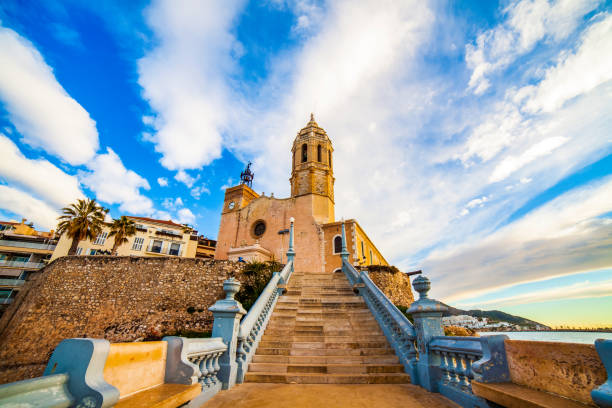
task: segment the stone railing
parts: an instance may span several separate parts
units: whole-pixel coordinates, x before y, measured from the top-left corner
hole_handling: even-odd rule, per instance
[[[515,383],[506,350],[507,336],[497,335],[478,337],[459,337],[443,336],[442,315],[448,310],[445,305],[427,296],[431,285],[426,277],[420,276],[413,280],[413,287],[419,294],[419,299],[413,303],[407,311],[413,318],[414,326],[393,304],[372,281],[366,271],[358,272],[348,261],[349,254],[346,247],[345,228],[342,224],[342,269],[351,285],[364,299],[411,378],[411,382],[433,392],[438,392],[463,407],[532,406],[589,406],[612,407],[612,340],[597,340],[596,345],[599,358],[608,372],[607,382],[601,375],[596,376],[584,366],[594,365],[592,353],[582,353],[582,363],[572,363],[572,370],[564,369],[568,382],[584,384],[582,392],[569,394],[567,385],[559,387],[530,387]],[[535,399],[552,399],[547,405],[525,405],[527,400],[523,393],[531,396],[536,393]],[[490,397],[496,393],[501,394],[507,399],[493,401]],[[559,405],[559,401],[572,401],[570,405]],[[509,391],[520,395],[508,399]],[[592,398],[579,398],[574,395],[590,395]],[[564,388],[563,392],[549,393],[560,388]],[[537,378],[546,374],[535,371]],[[562,361],[568,361],[565,356],[561,356]],[[576,381],[584,376],[585,381]],[[600,378],[596,384],[593,378]]]
[[[404,314],[393,304],[370,278],[367,272],[363,270],[360,275],[351,264],[344,258],[342,269],[349,280],[364,299],[371,312],[379,324],[391,346],[392,346],[404,367],[405,371],[412,376],[414,376],[416,366],[415,331],[413,326]]]
[[[246,374],[249,365],[256,350],[262,335],[266,327],[278,298],[284,289],[282,285],[288,283],[293,270],[293,260],[290,260],[285,266],[281,272],[275,272],[270,280],[262,292],[245,317],[241,321],[238,335],[237,358],[238,368],[236,382],[242,383]]]
[[[36,407],[75,407],[89,408],[110,407],[120,402],[141,406],[137,402],[156,400],[168,406],[182,406],[185,402],[190,407],[198,407],[217,393],[223,387],[217,376],[220,366],[217,359],[229,349],[220,338],[189,339],[180,337],[166,337],[160,342],[111,343],[102,339],[75,338],[63,340],[54,350],[42,377],[0,385],[0,406],[25,408]],[[146,372],[146,376],[133,374]]]
[[[218,373],[221,367],[219,361],[220,357],[227,351],[228,347],[220,338],[208,338],[204,339],[175,337],[164,337],[163,340],[168,342],[168,360],[175,369],[166,373],[166,382],[189,383],[193,383],[197,381],[201,386],[202,391],[198,396],[191,401],[189,406],[199,406],[213,396],[222,389],[223,383],[218,377]]]
[[[0,406],[7,407],[33,408],[36,407],[55,407],[59,408],[70,407],[74,405],[74,399],[68,391],[69,374],[56,374],[47,376],[40,377],[9,384],[0,385]]]

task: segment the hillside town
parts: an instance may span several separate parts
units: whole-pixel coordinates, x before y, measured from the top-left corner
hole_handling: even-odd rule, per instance
[[[481,318],[468,315],[457,315],[455,316],[451,316],[443,317],[442,320],[443,325],[461,327],[472,330],[485,332],[488,331],[541,331],[550,330],[549,326],[539,324],[531,325],[524,325],[514,324],[503,321],[494,321],[484,317]]]

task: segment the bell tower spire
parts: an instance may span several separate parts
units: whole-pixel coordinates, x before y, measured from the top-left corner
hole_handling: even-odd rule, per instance
[[[324,130],[316,123],[313,112],[310,114],[310,120],[304,128],[299,131],[294,141],[292,150],[291,197],[297,197],[311,195],[315,196],[314,201],[321,202],[317,205],[328,208],[324,213],[325,222],[332,222],[334,217],[334,180],[333,173],[333,149],[331,141]]]

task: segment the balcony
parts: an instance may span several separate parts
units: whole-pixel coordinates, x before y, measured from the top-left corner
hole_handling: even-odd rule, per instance
[[[156,235],[167,236],[171,237],[182,238],[184,234],[180,233],[171,231],[164,230],[162,231],[156,231],[155,233]]]
[[[20,279],[14,279],[0,278],[0,287],[19,287],[24,285],[25,281],[26,280]]]
[[[0,239],[0,246],[4,246],[20,248],[25,248],[52,251],[56,248],[56,244],[50,244],[31,242],[20,241],[8,240]]]
[[[32,269],[36,270],[42,268],[46,264],[42,262],[15,261],[6,260],[2,259],[1,261],[0,259],[0,267],[9,267],[23,269]]]

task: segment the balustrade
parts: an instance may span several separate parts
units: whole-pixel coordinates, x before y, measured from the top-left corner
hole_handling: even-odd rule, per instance
[[[280,273],[276,272],[266,286],[256,301],[242,321],[240,325],[238,336],[238,345],[236,353],[236,359],[238,366],[236,382],[242,383],[246,374],[247,370],[272,313],[279,296],[283,289],[278,286],[282,283],[287,283],[293,271],[293,260],[290,260]]]
[[[413,326],[407,318],[386,296],[373,282],[365,271],[362,271],[360,275],[348,261],[347,259],[343,259],[343,270],[349,281],[358,288],[360,294],[364,299],[370,310],[381,327],[386,337],[398,356],[406,371],[412,377],[415,373],[415,364],[417,357],[415,346],[415,331]]]
[[[432,338],[429,344],[429,351],[440,359],[439,367],[441,372],[440,385],[440,390],[445,386],[450,386],[467,393],[472,394],[471,387],[471,382],[474,378],[474,373],[472,369],[472,363],[483,358],[482,343],[482,339],[477,337],[457,337],[439,336]]]

